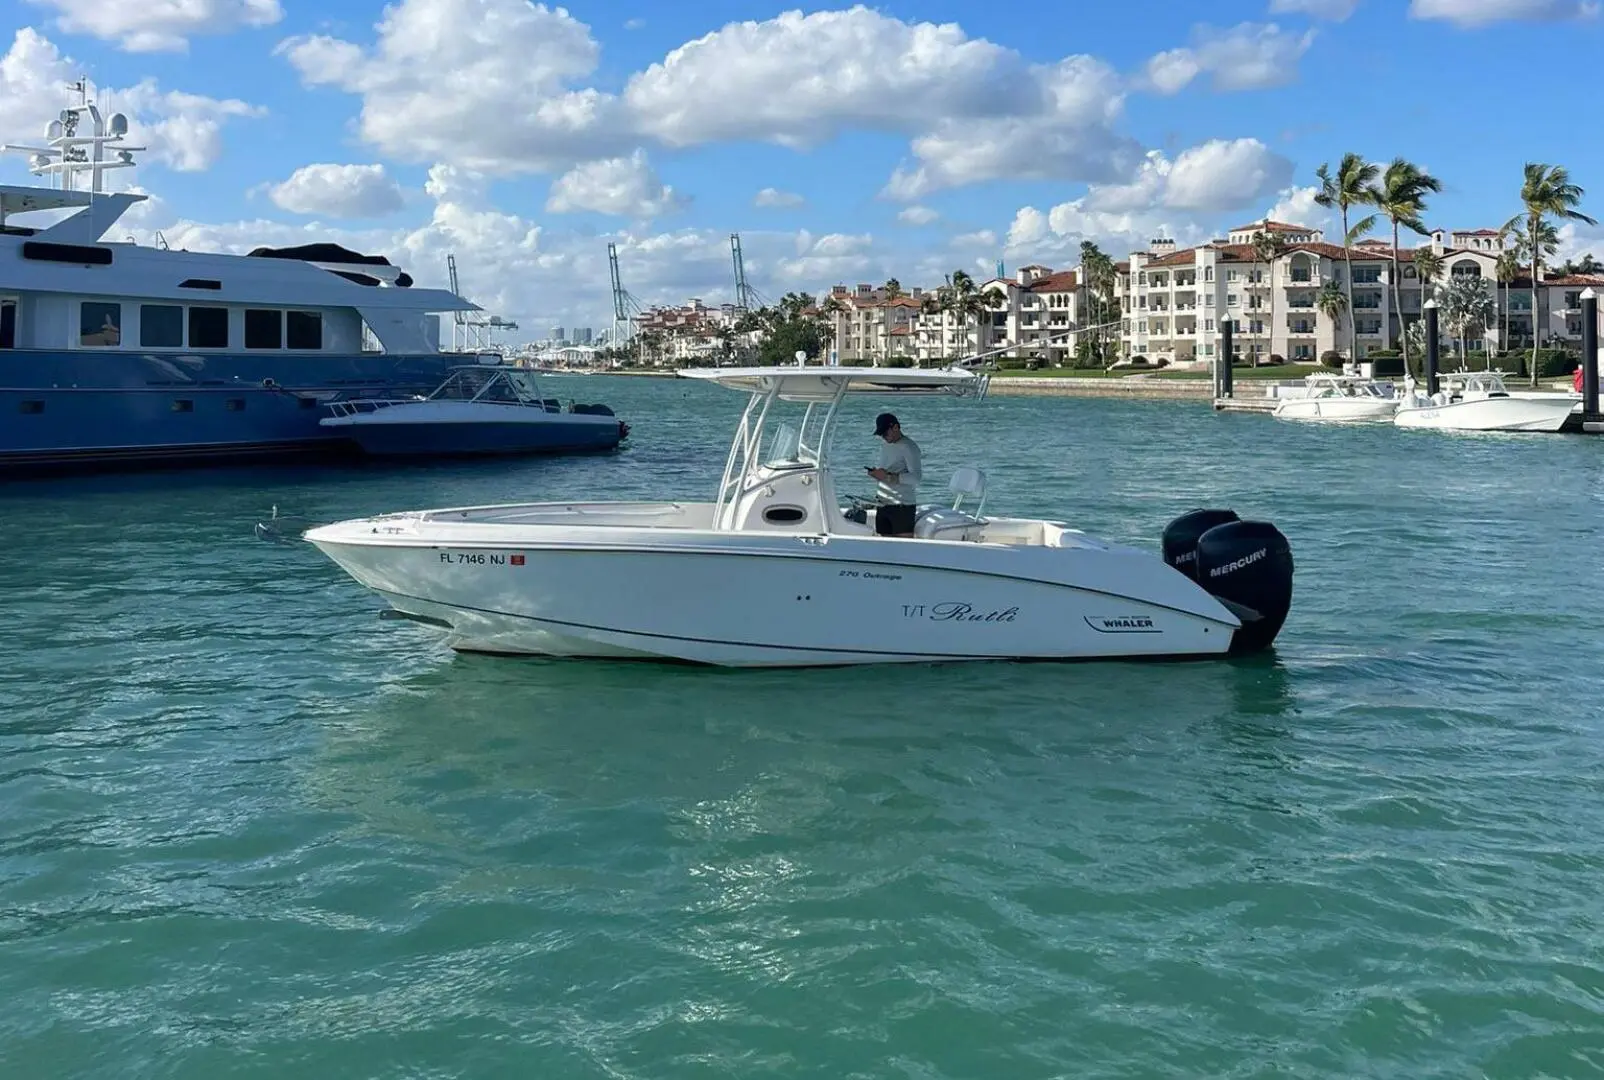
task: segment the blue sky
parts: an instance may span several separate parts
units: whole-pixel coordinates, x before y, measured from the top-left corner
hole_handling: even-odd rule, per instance
[[[1604,218],[1604,149],[1588,128],[1580,83],[1601,51],[1604,22],[1592,0],[1272,0],[1065,2],[1020,9],[933,0],[852,9],[722,0],[677,4],[583,2],[546,10],[519,0],[343,0],[3,0],[18,31],[0,68],[0,135],[29,142],[61,104],[65,77],[81,72],[133,118],[136,136],[151,147],[139,169],[120,178],[153,196],[126,223],[142,240],[158,230],[174,245],[228,249],[327,237],[386,254],[434,284],[454,251],[471,297],[533,330],[607,320],[605,244],[618,243],[628,287],[644,302],[729,299],[728,233],[741,231],[752,280],[767,294],[896,276],[908,284],[931,282],[948,270],[1035,261],[1063,267],[1084,237],[1122,255],[1155,234],[1195,243],[1268,212],[1326,226],[1308,197],[1316,166],[1350,149],[1382,161],[1402,153],[1443,179],[1429,221],[1451,227],[1499,225],[1513,213],[1523,161],[1563,163],[1590,195],[1583,207]],[[1567,253],[1604,250],[1604,232],[1584,228],[1566,233]],[[0,177],[18,183],[26,176],[12,159]]]

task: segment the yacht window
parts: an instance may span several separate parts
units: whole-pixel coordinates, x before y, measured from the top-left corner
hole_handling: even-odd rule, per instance
[[[16,304],[8,301],[0,305],[0,349],[8,349],[15,348]]]
[[[309,350],[322,350],[322,323],[321,312],[288,311],[286,315],[286,347],[290,349]]]
[[[773,524],[793,524],[806,520],[806,511],[800,507],[783,505],[768,508],[763,511],[763,517],[766,522]]]
[[[80,332],[80,346],[103,347],[119,345],[121,337],[120,324],[121,304],[100,302],[82,302],[81,307]]]
[[[227,348],[229,344],[228,310],[220,307],[193,307],[188,308],[188,327],[189,347],[193,349]]]
[[[147,304],[140,307],[140,346],[145,347],[183,347],[183,308],[176,305],[153,305]]]
[[[283,312],[277,310],[249,309],[245,311],[245,348],[250,349],[280,349],[283,344]]]

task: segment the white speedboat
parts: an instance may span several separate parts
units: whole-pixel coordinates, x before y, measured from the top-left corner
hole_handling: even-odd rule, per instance
[[[750,394],[713,501],[538,503],[415,511],[340,522],[310,529],[305,537],[400,614],[442,628],[458,650],[588,657],[642,658],[740,666],[789,666],[966,660],[1213,656],[1268,647],[1291,607],[1293,562],[1286,539],[1269,523],[1240,520],[1232,510],[1193,511],[1175,520],[1164,534],[1164,555],[1091,537],[1059,521],[985,515],[984,475],[972,466],[956,470],[951,505],[922,507],[911,539],[876,536],[871,502],[838,499],[828,451],[846,395],[943,393],[984,397],[986,377],[972,371],[781,367],[686,370],[679,374]]]
[[[1442,378],[1442,388],[1433,396],[1417,390],[1402,400],[1392,420],[1399,427],[1471,431],[1520,431],[1557,432],[1562,429],[1578,406],[1579,397],[1558,393],[1543,397],[1510,394],[1499,372],[1457,372]]]
[[[577,452],[615,449],[630,430],[604,405],[569,403],[543,396],[538,381],[543,377],[533,369],[483,363],[453,367],[443,383],[428,395],[406,398],[354,399],[326,403],[331,415],[319,420],[323,428],[343,434],[372,456],[448,456]]]
[[[1392,418],[1400,400],[1391,394],[1391,384],[1378,384],[1374,379],[1325,372],[1307,375],[1303,395],[1280,400],[1272,414],[1282,419],[1343,422],[1362,421],[1382,421]]]

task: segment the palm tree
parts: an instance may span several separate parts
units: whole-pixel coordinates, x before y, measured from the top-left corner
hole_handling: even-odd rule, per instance
[[[1273,341],[1275,326],[1277,288],[1275,278],[1275,264],[1286,246],[1277,232],[1266,229],[1254,233],[1251,241],[1255,266],[1261,262],[1269,267],[1269,294],[1270,298],[1269,327],[1269,351],[1273,354]]]
[[[1392,224],[1392,281],[1393,303],[1398,315],[1400,337],[1406,371],[1408,363],[1408,345],[1401,303],[1401,289],[1399,281],[1399,237],[1400,225],[1425,236],[1428,231],[1422,219],[1426,206],[1426,194],[1441,192],[1441,182],[1399,156],[1393,160],[1382,175],[1380,184],[1372,188],[1371,201]]]
[[[1441,315],[1446,326],[1452,330],[1458,342],[1461,368],[1466,368],[1466,345],[1470,329],[1479,325],[1483,330],[1496,318],[1496,306],[1486,289],[1484,280],[1478,276],[1454,275],[1440,297]],[[1490,356],[1486,365],[1491,368]]]
[[[1333,321],[1334,328],[1340,328],[1343,314],[1349,310],[1347,294],[1333,282],[1327,282],[1317,295],[1315,303],[1317,310]],[[1340,343],[1339,336],[1334,333],[1333,344],[1335,349]],[[1350,347],[1352,340],[1350,335]]]
[[[1530,385],[1536,387],[1538,378],[1539,318],[1539,289],[1543,250],[1542,228],[1547,217],[1596,225],[1597,221],[1577,210],[1584,193],[1583,189],[1571,181],[1565,167],[1527,162],[1524,167],[1524,177],[1521,193],[1523,211],[1504,225],[1506,230],[1518,225],[1524,215],[1527,234],[1534,242],[1530,245],[1532,302],[1533,348],[1530,370]]]
[[[1105,326],[1110,320],[1117,283],[1117,273],[1113,260],[1102,251],[1094,241],[1083,241],[1080,246],[1082,276],[1088,299],[1088,320],[1083,320],[1093,327],[1093,338],[1095,357],[1100,367],[1106,361],[1104,342],[1107,331]]]
[[[1369,215],[1349,227],[1349,211],[1351,207],[1374,205],[1374,184],[1381,169],[1353,152],[1344,153],[1334,176],[1325,163],[1318,167],[1316,174],[1321,186],[1315,196],[1315,202],[1323,208],[1340,208],[1342,224],[1345,267],[1345,311],[1352,311],[1351,244],[1374,226],[1376,215]]]
[[[1421,284],[1422,296],[1422,304],[1435,293],[1434,282],[1442,277],[1445,266],[1443,257],[1428,246],[1422,246],[1414,250],[1413,259],[1417,277]]]
[[[899,280],[893,277],[888,279],[883,286],[884,298],[888,301],[895,300],[901,297],[903,293]]]
[[[1500,340],[1504,350],[1509,351],[1509,315],[1508,310],[1510,285],[1518,275],[1520,268],[1520,254],[1514,245],[1506,245],[1498,257],[1495,267],[1495,277],[1503,291],[1502,301],[1499,305],[1501,316]]]
[[[1542,265],[1546,266],[1548,258],[1556,255],[1559,248],[1559,236],[1558,227],[1553,223],[1545,220],[1540,226],[1537,235],[1537,258]],[[1532,242],[1523,227],[1517,227],[1511,231],[1507,225],[1499,232],[1508,238],[1508,250],[1513,253],[1517,261],[1531,262]],[[1537,323],[1534,310],[1532,321],[1532,332],[1535,343],[1537,332]]]

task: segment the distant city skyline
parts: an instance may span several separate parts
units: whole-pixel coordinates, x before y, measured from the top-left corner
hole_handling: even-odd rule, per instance
[[[1563,164],[1587,193],[1582,208],[1604,218],[1604,148],[1587,136],[1585,110],[1464,73],[1514,72],[1521,56],[1542,56],[1544,71],[1583,73],[1604,40],[1597,4],[1576,0],[1229,0],[1195,9],[1160,0],[1078,6],[1070,18],[1023,18],[944,0],[901,11],[735,2],[673,11],[642,3],[575,3],[562,9],[506,0],[347,0],[312,7],[289,0],[208,0],[199,4],[114,5],[82,0],[2,0],[17,27],[0,66],[0,138],[27,144],[68,100],[67,82],[87,75],[105,104],[129,113],[142,167],[113,176],[153,195],[122,222],[138,239],[232,251],[326,239],[391,257],[425,285],[444,285],[446,254],[455,253],[465,295],[522,326],[605,327],[612,323],[606,245],[617,245],[625,286],[646,305],[734,300],[729,234],[742,234],[748,280],[767,296],[889,278],[930,286],[958,267],[980,277],[1032,263],[1069,268],[1084,238],[1120,259],[1159,236],[1192,246],[1265,215],[1339,233],[1313,196],[1316,167],[1352,150],[1383,163],[1402,154],[1444,181],[1425,215],[1433,228],[1497,227],[1516,213],[1523,162]],[[1562,225],[1558,259],[1604,253],[1604,229]],[[23,158],[0,163],[0,183],[28,182]],[[438,71],[454,72],[452,95],[439,93]]]

